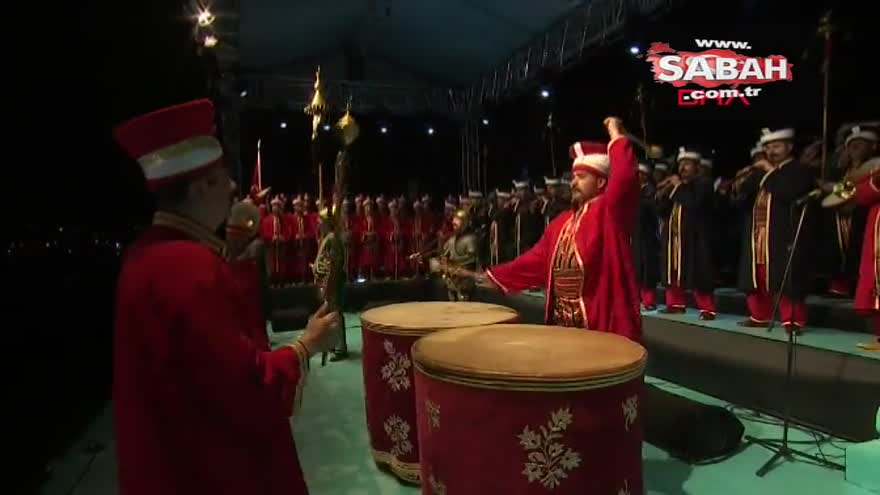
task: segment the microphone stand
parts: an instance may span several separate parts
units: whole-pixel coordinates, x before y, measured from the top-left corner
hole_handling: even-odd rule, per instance
[[[790,462],[794,462],[797,456],[811,461],[821,466],[831,469],[844,470],[844,466],[821,457],[792,449],[789,445],[789,432],[791,421],[791,385],[793,374],[793,365],[795,358],[796,343],[795,338],[796,330],[788,331],[786,371],[783,388],[783,401],[784,405],[783,422],[783,433],[781,439],[765,439],[746,436],[747,441],[762,446],[775,454],[756,471],[756,476],[763,477],[773,468],[778,460],[783,459]],[[781,285],[778,293],[775,297],[767,332],[773,332],[776,321],[776,317],[781,301],[785,287],[790,277],[794,256],[798,247],[803,224],[809,204],[805,202],[802,207],[798,223],[788,257]]]

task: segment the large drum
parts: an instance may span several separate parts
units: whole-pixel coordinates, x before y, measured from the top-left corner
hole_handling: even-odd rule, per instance
[[[362,350],[367,424],[373,456],[377,463],[388,467],[400,479],[415,483],[419,482],[419,446],[417,436],[413,371],[410,350],[414,342],[421,337],[436,331],[454,328],[480,326],[516,321],[517,313],[509,308],[497,305],[472,302],[413,302],[389,305],[369,310],[361,315],[363,342]]]
[[[646,352],[642,346],[618,335],[570,328],[532,325],[502,325],[490,327],[454,329],[424,337],[413,346],[422,485],[422,494],[484,495],[489,494],[520,495],[524,494],[639,495],[643,493],[640,408]]]

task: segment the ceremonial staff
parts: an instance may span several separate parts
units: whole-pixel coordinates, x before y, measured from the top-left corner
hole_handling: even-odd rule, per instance
[[[822,36],[824,41],[823,82],[822,135],[821,160],[821,179],[824,180],[828,153],[828,117],[829,95],[830,68],[832,49],[832,33],[834,29],[831,22],[831,10],[820,19],[820,24],[818,30],[818,34]]]

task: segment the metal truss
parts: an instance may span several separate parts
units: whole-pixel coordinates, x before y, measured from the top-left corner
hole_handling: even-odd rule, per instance
[[[462,91],[465,110],[470,113],[477,112],[487,103],[498,103],[539,82],[548,70],[557,74],[582,60],[587,51],[617,40],[624,32],[627,20],[632,16],[651,17],[682,2],[684,0],[587,0],[553,25],[542,35],[534,39],[530,43],[518,50],[507,60]]]

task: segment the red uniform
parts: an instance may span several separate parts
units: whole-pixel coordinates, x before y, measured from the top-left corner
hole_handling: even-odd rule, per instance
[[[358,269],[361,275],[366,277],[370,277],[380,269],[382,260],[381,254],[381,240],[380,227],[378,217],[374,214],[364,214],[359,220],[356,226],[356,239],[359,245]]]
[[[289,254],[291,262],[291,270],[290,275],[293,280],[299,283],[311,281],[311,272],[310,265],[315,259],[317,252],[317,217],[312,215],[296,213],[289,214],[292,235],[291,246]]]
[[[400,216],[388,215],[383,221],[381,227],[383,259],[383,268],[386,275],[395,279],[408,276],[410,272],[410,265],[408,258],[412,234],[412,227],[409,220]]]
[[[874,316],[875,333],[880,339],[880,284],[880,252],[880,206],[880,173],[876,172],[857,184],[855,199],[858,204],[869,207],[869,211],[864,238],[860,264],[859,276],[854,303],[854,309]]]
[[[256,324],[223,255],[224,245],[212,232],[217,226],[203,226],[182,217],[161,211],[156,214],[152,225],[125,252],[117,285],[113,361],[113,409],[120,495],[188,495],[198,493],[302,495],[307,493],[288,422],[300,393],[308,366],[308,351],[300,342],[272,351],[250,337]],[[216,173],[223,163],[222,145],[213,135],[215,125],[213,106],[207,99],[163,109],[128,121],[114,129],[114,137],[130,157],[139,161],[151,191],[179,181],[198,179],[201,174]]]
[[[627,138],[619,138],[608,145],[612,172],[605,192],[584,205],[578,213],[567,211],[559,215],[549,224],[539,242],[528,251],[513,261],[493,267],[487,273],[489,279],[505,293],[516,292],[535,287],[545,287],[546,298],[545,315],[547,323],[570,326],[574,322],[585,328],[616,333],[637,341],[641,341],[640,303],[631,254],[631,238],[638,202],[639,187],[636,174],[636,162],[632,147]]]
[[[291,271],[288,253],[292,236],[292,230],[289,222],[283,214],[270,214],[261,220],[260,236],[266,245],[270,279],[273,284],[282,284],[288,282]]]
[[[413,214],[412,225],[412,234],[410,251],[413,253],[423,253],[432,247],[431,243],[435,230],[431,213],[423,210],[418,210]],[[411,261],[411,271],[414,273],[422,271],[423,264],[417,259]]]
[[[169,222],[159,214],[155,223],[126,251],[117,291],[114,349],[114,420],[121,495],[217,493],[239,494],[266,493],[290,495],[307,493],[288,422],[307,370],[308,359],[299,347],[286,346],[270,353],[263,344],[246,337],[253,323],[248,318],[229,268],[217,251],[222,244],[206,231],[175,217]]]

